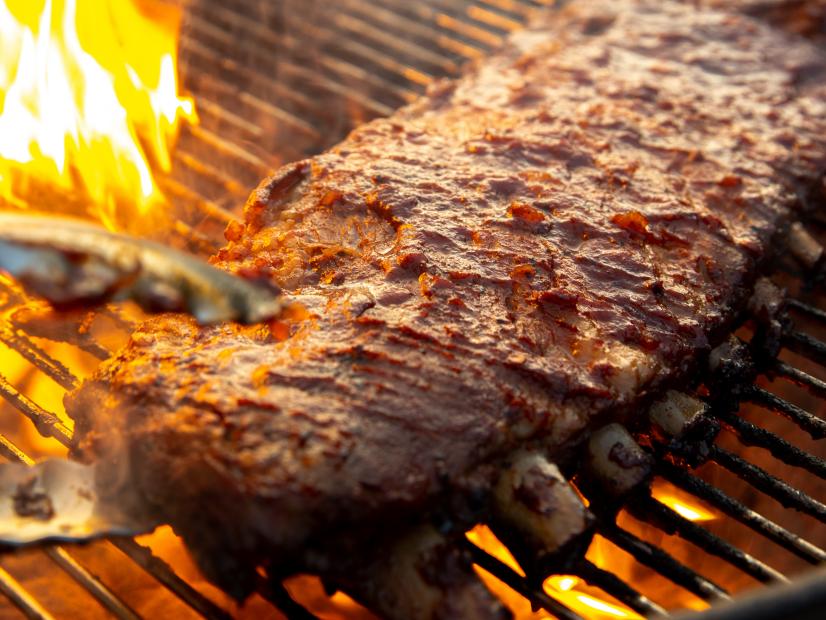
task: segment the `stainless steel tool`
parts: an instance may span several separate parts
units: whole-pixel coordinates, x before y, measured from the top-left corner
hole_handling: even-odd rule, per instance
[[[132,300],[148,311],[182,311],[193,315],[201,324],[228,321],[254,323],[277,317],[291,306],[283,297],[273,290],[219,270],[194,257],[153,242],[114,233],[90,223],[70,218],[0,213],[0,271],[5,271],[29,291],[44,298],[57,308],[87,307],[111,301]]]
[[[11,463],[0,465],[0,543],[13,546],[52,541],[80,542],[104,536],[130,536],[151,531],[158,524],[135,502],[130,502],[120,489],[113,493],[108,483],[102,483],[94,465],[86,465],[63,459],[52,459],[31,466],[21,463]]]

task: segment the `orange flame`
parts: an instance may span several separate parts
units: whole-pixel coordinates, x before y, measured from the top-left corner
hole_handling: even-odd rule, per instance
[[[24,206],[31,180],[82,193],[93,203],[92,214],[112,228],[116,209],[128,205],[139,217],[164,200],[152,174],[153,165],[165,172],[171,167],[170,147],[182,118],[197,123],[193,100],[179,97],[176,63],[180,11],[173,6],[154,4],[151,11],[136,0],[5,0],[0,3],[0,197]]]
[[[578,577],[566,575],[555,575],[545,580],[543,587],[548,594],[575,612],[592,620],[637,619],[641,617],[632,610],[617,602],[597,588],[590,587]],[[475,567],[478,573],[488,587],[513,613],[516,620],[537,620],[548,617],[545,612],[535,612],[526,599],[493,576],[479,567]],[[523,576],[524,572],[510,552],[486,526],[479,525],[467,533],[467,538]]]
[[[637,619],[641,616],[597,588],[591,587],[578,577],[570,575],[555,575],[547,578],[542,585],[546,593],[583,617],[593,620]],[[613,572],[631,584],[644,582],[660,595],[665,594],[671,603],[670,607],[698,609],[706,608],[707,604],[690,594],[674,588],[672,584],[641,568],[632,557],[625,553],[597,534],[594,538],[586,556],[590,561]],[[718,515],[700,503],[696,498],[679,488],[657,477],[653,482],[651,490],[653,497],[691,521],[705,521],[717,519]],[[476,566],[477,572],[492,592],[509,607],[517,620],[538,620],[549,617],[543,612],[534,612],[526,599],[490,574]],[[512,554],[487,527],[480,525],[467,533],[467,538],[523,576],[524,572]],[[639,535],[643,534],[646,527],[638,524],[623,511],[618,517],[620,526]],[[681,543],[675,542],[668,549],[689,549]]]
[[[705,508],[693,497],[689,494],[674,486],[661,480],[657,480],[652,486],[651,493],[654,498],[690,521],[709,521],[717,518],[717,516],[709,510]]]
[[[544,590],[574,611],[585,617],[595,620],[610,620],[619,618],[638,619],[643,617],[621,604],[611,602],[592,588],[588,587],[579,577],[563,575],[549,577],[543,584]]]

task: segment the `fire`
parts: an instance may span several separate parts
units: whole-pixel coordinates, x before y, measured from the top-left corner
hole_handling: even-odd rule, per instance
[[[652,487],[651,493],[654,498],[690,521],[709,521],[717,518],[716,515],[699,504],[697,500],[690,495],[671,485],[659,479]]]
[[[10,326],[14,308],[7,308],[6,290],[20,292],[12,280],[0,273],[0,327],[4,328],[0,338],[0,377],[9,385],[39,406],[55,414],[66,427],[73,428],[73,421],[67,415],[63,405],[64,389],[44,373],[38,371],[17,351],[4,340],[15,333]],[[66,456],[67,449],[55,440],[41,435],[33,424],[15,412],[11,405],[0,398],[0,432],[24,447],[29,455],[37,459],[52,456]],[[85,377],[97,366],[97,359],[69,344],[36,338],[31,338],[32,343],[47,355],[60,360],[75,376]]]
[[[585,556],[596,565],[606,568],[633,585],[645,583],[674,606],[695,609],[705,609],[707,605],[689,593],[680,590],[667,581],[641,566],[630,556],[597,534]],[[620,603],[599,589],[590,586],[576,575],[552,575],[543,582],[545,592],[581,616],[590,620],[639,619],[640,615]],[[717,519],[718,515],[702,505],[692,496],[658,477],[652,484],[651,491],[653,497],[691,521],[706,521]],[[549,617],[545,612],[534,612],[526,599],[490,574],[476,566],[477,572],[491,591],[510,608],[517,620],[538,620]],[[524,577],[524,572],[512,554],[486,526],[478,526],[466,534],[469,540],[479,546]],[[651,529],[638,523],[623,511],[618,517],[619,526],[641,536]],[[672,551],[688,552],[690,548],[677,542],[665,546]]]
[[[516,620],[540,620],[548,617],[545,612],[533,612],[530,602],[491,574],[478,566],[474,565],[474,569],[490,591],[500,599],[511,611]],[[526,575],[506,546],[500,542],[489,528],[483,525],[478,525],[466,534],[468,540],[485,550],[522,576]]]
[[[82,194],[91,205],[90,214],[113,228],[118,208],[136,216],[144,216],[164,199],[153,176],[153,169],[169,171],[171,165],[170,148],[182,119],[197,123],[193,100],[179,97],[176,63],[180,10],[169,5],[135,0],[5,0],[0,3],[0,198],[22,207],[32,201],[33,186],[45,185]]]
[[[577,576],[550,576],[543,585],[545,590],[570,608],[586,617],[595,619],[642,618],[640,615],[621,605],[612,603],[589,593],[589,588]]]
[[[543,587],[547,594],[559,601],[575,612],[591,620],[637,619],[641,617],[632,610],[617,602],[600,590],[589,586],[578,577],[566,575],[554,575],[545,580]],[[513,613],[516,620],[538,620],[549,617],[545,612],[534,612],[527,600],[490,574],[479,567],[474,568],[491,591],[505,603]],[[479,525],[467,533],[467,538],[523,576],[524,572],[510,552],[486,526]]]

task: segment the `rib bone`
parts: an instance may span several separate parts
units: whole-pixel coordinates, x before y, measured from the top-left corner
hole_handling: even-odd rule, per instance
[[[612,423],[595,432],[588,443],[588,467],[593,477],[605,491],[614,496],[623,496],[648,479],[651,472],[651,458],[635,441],[627,430],[619,424]]]
[[[587,530],[592,520],[590,513],[556,466],[538,452],[521,451],[515,455],[511,464],[500,477],[494,491],[494,512],[498,521],[505,523],[516,531],[525,544],[534,550],[546,553],[555,551]]]

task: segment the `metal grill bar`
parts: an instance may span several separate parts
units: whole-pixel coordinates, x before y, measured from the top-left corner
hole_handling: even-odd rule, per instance
[[[233,218],[232,214],[210,200],[206,200],[199,194],[192,191],[187,184],[179,182],[171,178],[165,178],[161,183],[163,189],[182,201],[185,205],[190,207],[191,212],[201,218],[212,220],[215,224],[224,225]],[[180,151],[177,156],[181,162],[185,162],[190,171],[197,172],[199,183],[202,179],[209,178],[217,179],[221,175],[220,180],[215,181],[221,184],[221,189],[226,192],[236,192],[241,187],[240,183],[224,177],[217,169],[202,162],[193,157],[187,155],[185,151]],[[216,239],[205,239],[214,245]]]
[[[646,521],[670,533],[675,533],[707,552],[723,559],[756,579],[765,583],[788,581],[785,576],[753,557],[680,515],[672,509],[649,496],[636,499],[629,503],[629,509],[636,518]]]
[[[752,386],[746,395],[747,399],[782,415],[792,421],[808,433],[815,439],[821,439],[826,437],[826,421],[804,410],[757,386]]]
[[[13,462],[17,461],[29,464],[34,462],[10,440],[0,433],[0,456],[8,460]]]
[[[360,20],[371,23],[380,28],[386,28],[401,35],[414,38],[422,49],[427,49],[433,56],[431,62],[446,74],[452,74],[458,71],[461,60],[454,59],[455,53],[462,53],[458,50],[454,50],[449,54],[433,52],[433,49],[445,48],[444,37],[434,30],[432,26],[408,19],[404,16],[378,4],[369,6],[357,2],[348,7],[349,12]]]
[[[790,380],[799,386],[804,387],[817,396],[822,398],[826,398],[826,382],[820,380],[815,377],[796,368],[780,360],[777,360],[774,369],[778,374]]]
[[[264,66],[271,70],[277,66],[281,78],[288,83],[313,85],[322,87],[331,92],[339,94],[371,111],[372,115],[386,115],[405,101],[404,96],[390,94],[396,89],[391,82],[379,91],[375,84],[371,91],[381,92],[382,100],[376,100],[350,87],[345,83],[338,83],[327,74],[326,80],[317,72],[308,73],[308,68],[274,55],[277,43],[279,50],[288,49],[291,43],[296,49],[301,44],[290,35],[281,35],[278,42],[261,38],[260,26],[249,25],[236,15],[238,27],[250,27],[256,30],[242,31],[242,37],[230,37],[210,24],[208,20],[222,15],[217,8],[212,8],[204,19],[196,14],[191,17],[192,31],[182,39],[182,52],[186,55],[192,44],[189,36],[198,36],[199,40],[211,40],[212,44],[207,51],[202,45],[200,53],[212,56],[215,61],[226,63],[225,57],[232,58],[232,51],[243,56],[249,74],[263,81],[273,93],[266,100],[262,99],[258,102],[266,107],[265,101],[284,102],[285,98],[281,88],[276,87],[271,76],[264,73]],[[341,44],[344,50],[368,62],[375,53],[374,49],[349,41]],[[323,98],[312,97],[312,107],[320,109],[313,116],[321,126],[325,125],[323,120],[330,112],[319,105]],[[350,66],[350,70],[361,71],[360,66],[338,59],[333,67]],[[305,129],[312,129],[312,126],[292,115],[296,125]],[[325,62],[329,59],[319,59],[317,64],[323,68]],[[269,112],[280,115],[274,107]],[[253,41],[258,43],[256,47],[252,47]],[[228,56],[216,56],[222,52]],[[359,54],[368,54],[365,59]]]
[[[72,433],[60,420],[58,416],[44,409],[14,388],[3,375],[0,375],[0,396],[33,422],[39,432],[45,437],[53,437],[66,447],[70,446]]]
[[[205,146],[215,150],[219,153],[236,162],[242,162],[260,176],[266,173],[271,168],[267,163],[249,151],[220,136],[201,126],[191,126],[186,130],[200,143]]]
[[[292,52],[300,58],[302,48],[315,39],[301,38],[293,35],[298,34],[307,37],[322,35],[324,39],[338,36],[345,40],[340,42],[344,50],[352,52],[363,60],[376,59],[379,49],[367,45],[351,47],[351,41],[346,40],[346,34],[327,25],[311,25],[302,21],[290,22],[296,29],[291,32],[275,31],[260,23],[250,9],[230,0],[221,6],[210,6],[208,10],[193,9],[193,34],[201,36],[208,33],[223,45],[224,50],[237,56],[241,54],[255,72],[265,75],[262,70],[275,68],[280,69],[282,63],[289,62],[273,53],[277,49],[281,53]],[[259,50],[247,45],[239,45],[235,39],[211,25],[216,20],[232,27],[237,33],[251,37],[253,41],[264,45]],[[393,83],[373,82],[384,90],[382,97],[397,91],[400,85]],[[303,120],[306,115],[294,116],[294,122],[314,132],[313,124]],[[300,70],[309,83],[315,77],[298,64],[290,63],[295,70]],[[311,111],[314,107],[317,113],[323,109],[323,103],[315,98],[310,98]],[[286,89],[267,77],[271,87],[280,92]],[[333,9],[328,17],[334,17],[337,9]],[[313,64],[322,63],[323,59],[319,58]]]
[[[68,574],[79,584],[83,587],[114,616],[122,620],[139,620],[140,616],[124,602],[117,597],[113,592],[78,563],[64,548],[55,546],[47,548],[44,552],[51,560]]]
[[[524,22],[531,18],[536,14],[536,8],[529,5],[529,3],[524,3],[517,0],[482,0],[481,4],[492,7],[495,7],[501,10],[509,13],[514,17],[519,16]]]
[[[334,14],[331,24],[346,35],[352,35],[366,38],[367,43],[376,43],[378,48],[384,46],[398,52],[398,55],[410,60],[417,68],[418,75],[426,77],[421,83],[426,84],[433,80],[435,75],[451,72],[457,69],[456,65],[453,61],[426,48],[408,42],[384,31],[374,26],[368,21],[353,17],[345,13]],[[409,65],[405,63],[394,62],[386,66],[394,71],[401,80],[409,79]],[[375,59],[375,52],[370,54],[371,59]]]
[[[292,33],[278,36],[260,24],[229,11],[224,7],[210,5],[209,10],[201,13],[196,10],[191,17],[194,35],[208,33],[221,42],[227,50],[236,49],[247,54],[247,59],[257,69],[261,67],[279,67],[286,62],[276,54],[276,49],[297,49],[301,39],[296,39]],[[362,43],[326,24],[304,24],[296,22],[296,33],[334,41],[341,53],[335,56],[341,66],[345,65],[357,73],[361,73],[372,88],[383,97],[393,94],[398,99],[373,101],[381,108],[386,105],[395,106],[416,94],[397,84],[404,81],[404,65],[395,60],[393,54],[381,55],[377,51],[381,46],[371,46],[369,41]],[[239,42],[211,24],[216,19],[224,19],[244,35],[249,36],[263,46],[254,50],[249,44],[238,46]],[[362,72],[365,62],[377,68],[378,74]],[[382,75],[392,76],[388,83],[378,78]],[[322,65],[330,59],[321,58],[316,61]],[[331,19],[338,19],[338,11],[330,14]],[[302,67],[293,64],[292,69],[303,71]],[[386,39],[379,42],[387,44]],[[348,61],[341,60],[349,57]]]
[[[738,415],[720,412],[715,412],[716,417],[737,436],[744,445],[761,447],[767,450],[776,458],[788,464],[805,469],[821,477],[826,478],[826,462],[800,449],[776,435],[745,420]]]
[[[393,6],[397,13],[429,23],[442,32],[456,41],[482,52],[501,45],[502,37],[483,23],[467,19],[466,15],[438,0],[428,4],[420,3],[406,3],[401,0],[381,0],[385,5],[389,4]],[[436,8],[431,8],[430,4],[434,4]]]
[[[658,471],[666,480],[714,506],[728,515],[794,553],[808,562],[815,564],[826,562],[826,552],[793,533],[760,515],[703,480],[663,460],[658,467]]]
[[[826,506],[795,488],[770,474],[763,469],[750,463],[728,451],[718,446],[712,446],[710,455],[711,459],[755,488],[772,497],[786,507],[790,507],[810,515],[822,522],[826,522]]]
[[[433,10],[421,6],[411,13],[409,4],[387,0],[367,7],[361,2],[345,2],[325,10],[324,20],[289,20],[287,29],[271,13],[263,20],[259,6],[242,0],[219,3],[193,3],[181,45],[182,56],[194,67],[189,71],[184,66],[185,77],[204,103],[203,123],[210,131],[243,141],[242,150],[276,132],[259,130],[264,126],[286,126],[305,137],[289,141],[288,156],[291,160],[330,144],[348,129],[349,119],[331,134],[317,130],[331,125],[329,97],[344,99],[337,109],[353,109],[348,101],[367,111],[367,117],[386,114],[421,91],[434,77],[457,71],[457,56],[477,57],[500,39],[490,39],[491,32],[499,35],[521,24],[537,10],[537,4],[502,0],[470,6],[466,0],[442,0]],[[207,169],[201,180],[217,196],[221,185],[248,187],[256,181],[253,174],[227,174],[222,165],[223,179]],[[202,173],[197,164],[198,140],[190,141],[185,130],[181,147],[189,156],[175,177]],[[329,42],[330,50],[312,55],[307,62],[300,59],[307,40]],[[475,29],[470,35],[438,24],[446,16]],[[243,106],[251,106],[252,116],[228,111],[220,102],[230,98]],[[268,151],[283,145],[261,145]],[[480,35],[488,44],[476,46]]]
[[[212,49],[193,38],[183,38],[182,43],[182,51],[186,56],[188,63],[188,70],[194,77],[189,80],[200,91],[199,103],[203,100],[208,104],[206,109],[219,111],[215,116],[225,116],[229,114],[216,100],[231,99],[251,110],[270,116],[275,123],[283,124],[314,141],[320,140],[321,136],[311,124],[280,107],[275,106],[255,95],[249,90],[240,93],[228,82],[219,79],[207,72],[209,67],[220,66],[238,80],[250,85],[257,81],[261,82],[274,93],[269,101],[275,101],[282,105],[289,103],[297,107],[302,107],[309,112],[316,108],[318,102],[299,91],[285,91],[252,70],[230,59],[222,58]],[[264,138],[260,128],[264,124],[260,122],[255,125],[259,128],[259,132],[250,132],[243,126],[241,134],[244,138],[253,140]]]
[[[729,596],[726,590],[676,560],[670,555],[659,548],[644,541],[627,531],[614,524],[605,524],[600,528],[599,533],[614,544],[632,555],[636,560],[701,598],[708,601],[718,601],[727,600]]]
[[[53,620],[53,616],[41,606],[35,598],[23,588],[21,584],[10,574],[0,566],[0,592],[7,598],[30,620]]]
[[[586,559],[581,559],[577,566],[576,574],[590,584],[601,589],[641,615],[653,618],[667,616],[666,611],[661,607],[631,587],[612,573],[601,568]]]
[[[43,350],[26,337],[10,328],[4,323],[0,323],[0,340],[10,348],[14,350],[29,362],[66,390],[70,390],[76,388],[76,380],[65,365],[47,355]]]
[[[188,66],[188,70],[193,76],[191,80],[192,86],[198,90],[201,99],[207,101],[209,106],[213,106],[225,111],[215,99],[235,97],[242,94],[231,88],[231,81],[244,82],[248,86],[257,79],[260,83],[255,86],[265,86],[269,96],[266,101],[255,97],[249,97],[243,102],[266,107],[267,101],[275,101],[281,105],[288,104],[305,111],[304,117],[297,116],[280,107],[266,108],[277,120],[288,124],[291,129],[295,129],[312,138],[319,137],[317,127],[306,119],[307,117],[314,118],[322,114],[323,109],[318,99],[300,90],[287,89],[277,81],[269,79],[264,75],[232,59],[219,56],[217,51],[201,42],[195,35],[199,34],[195,27],[201,22],[190,16],[194,24],[191,32],[187,33],[181,41],[182,49],[189,65],[198,60],[205,61],[203,65]],[[263,137],[262,123],[254,123],[255,130],[247,131],[247,136],[252,138]],[[221,74],[215,75],[215,66],[221,67]],[[246,19],[236,14],[234,19],[239,20]],[[222,74],[229,76],[225,80]]]
[[[147,548],[130,539],[114,539],[110,542],[135,563],[192,609],[207,620],[231,620],[231,615],[196,590],[187,582],[177,575],[168,564],[156,556]]]
[[[826,311],[824,311],[799,300],[791,299],[787,303],[788,307],[792,309],[797,310],[819,321],[824,324],[826,324]]]
[[[491,574],[527,599],[538,608],[542,608],[551,613],[560,620],[583,620],[580,616],[558,601],[550,596],[541,588],[531,587],[525,579],[511,568],[472,543],[467,542],[466,546],[472,557],[473,562]]]
[[[807,334],[799,332],[789,332],[784,339],[784,344],[790,349],[805,356],[821,365],[826,366],[826,344],[819,340]]]

